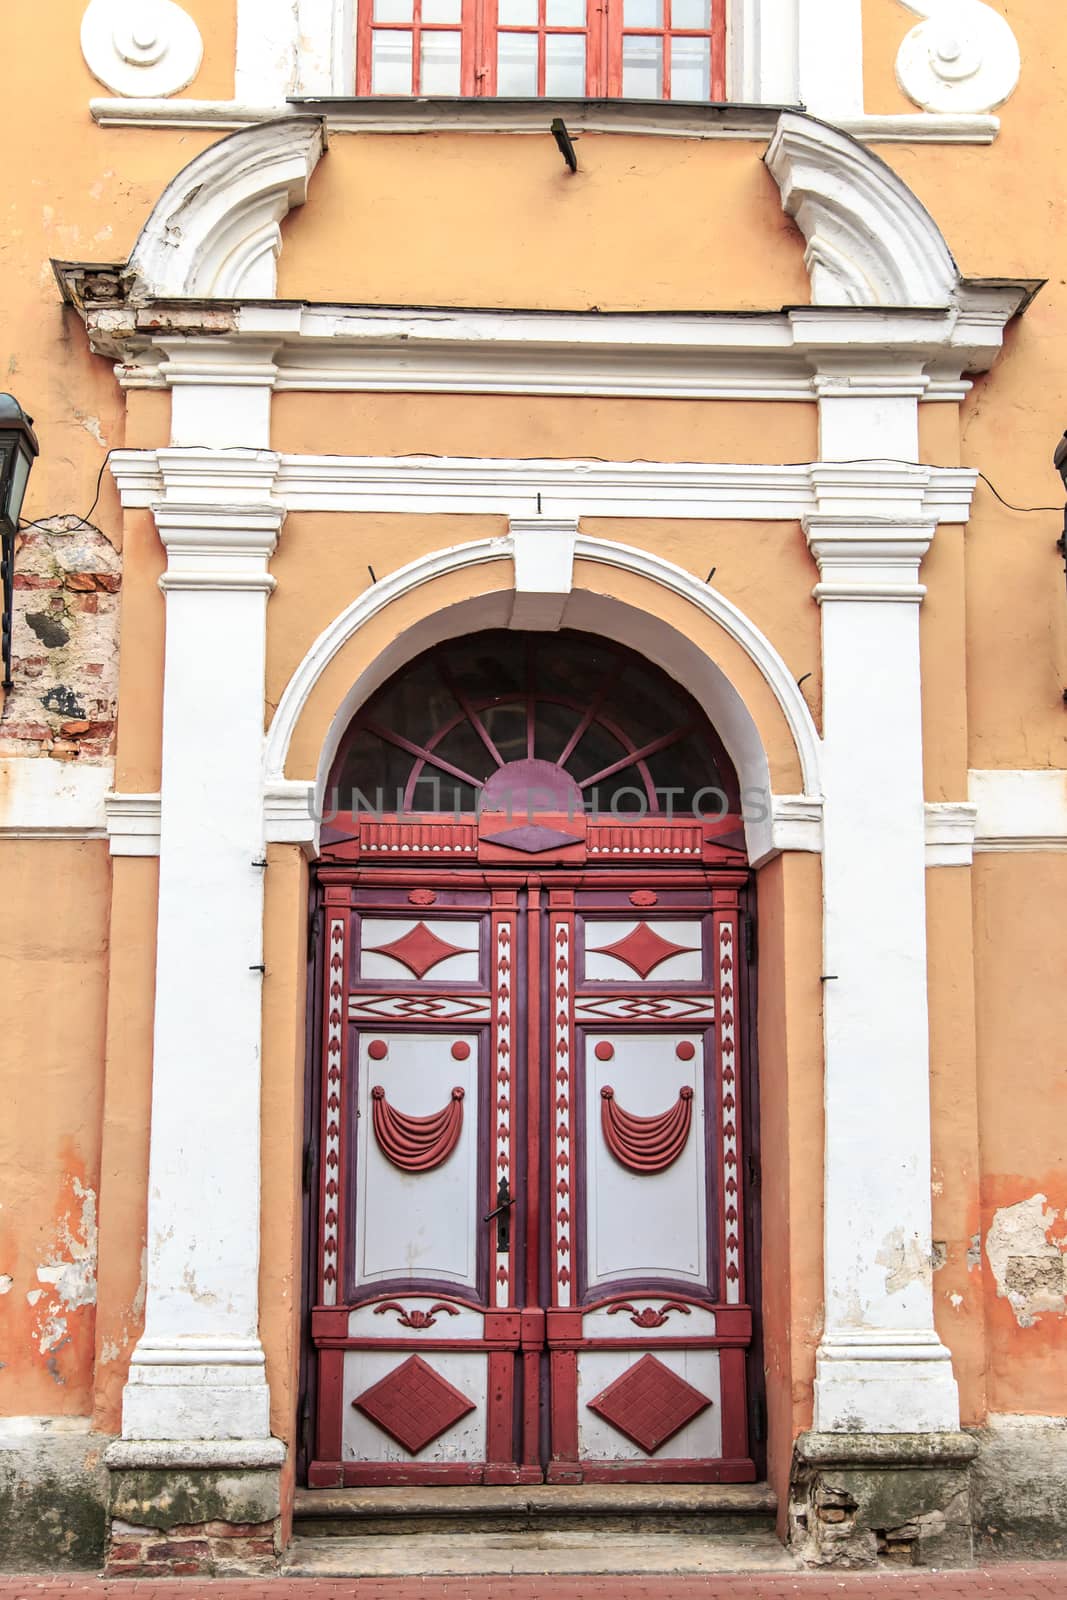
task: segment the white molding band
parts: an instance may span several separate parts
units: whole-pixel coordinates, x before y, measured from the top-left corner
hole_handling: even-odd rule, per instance
[[[813,401],[828,398],[959,402],[972,387],[966,375],[988,370],[998,356],[1006,323],[1023,309],[1036,288],[1030,281],[971,286],[944,308],[801,306],[779,313],[634,313],[479,311],[451,308],[388,308],[253,302],[209,308],[131,304],[99,306],[79,296],[89,269],[56,264],[67,298],[81,307],[93,351],[118,362],[117,377],[124,388],[173,388],[176,403],[189,386],[208,404],[212,388],[236,386],[269,391],[482,393]],[[214,444],[220,395],[196,432],[192,412],[187,443]]]
[[[230,101],[155,98],[134,99],[98,97],[89,101],[92,118],[102,127],[198,128],[231,131],[275,120],[281,111],[313,111],[324,116],[330,136],[377,132],[438,133],[442,131],[535,134],[542,137],[553,115],[564,114],[566,122],[589,132],[660,137],[764,139],[767,131],[762,116],[738,117],[710,127],[703,107],[697,115],[663,114],[670,103],[666,101],[651,111],[618,102],[619,112],[599,110],[603,103],[549,100],[538,102],[536,112],[501,101],[486,100],[475,116],[467,104],[447,101],[396,108],[369,100],[340,105],[333,100],[292,98],[285,107]],[[1000,118],[990,115],[898,113],[848,116],[837,119],[836,126],[864,144],[933,144],[989,146],[1000,132]]]
[[[796,521],[815,515],[846,512],[856,503],[876,496],[883,516],[922,523],[966,523],[978,475],[973,469],[925,467],[889,462],[819,462],[795,466],[705,463],[612,462],[593,459],[398,456],[394,457],[349,457],[282,455],[274,492],[295,511],[493,514],[520,519],[538,516],[539,496],[542,518],[602,517]],[[148,508],[158,500],[164,482],[160,462],[180,463],[200,499],[211,496],[219,460],[210,450],[188,449],[168,451],[117,450],[108,462],[126,508]]]
[[[94,766],[81,761],[66,762],[43,756],[0,756],[0,838],[22,838],[66,840],[93,840],[107,837],[105,801],[113,780],[113,762]]]
[[[1067,771],[1060,769],[976,769],[969,772],[969,797],[977,812],[975,851],[982,853],[1067,852]]]

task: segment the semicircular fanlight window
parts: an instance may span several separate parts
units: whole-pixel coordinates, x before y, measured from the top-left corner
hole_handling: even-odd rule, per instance
[[[331,774],[329,800],[333,813],[472,816],[483,808],[488,783],[488,807],[528,814],[575,806],[594,816],[644,817],[715,816],[740,809],[736,778],[717,735],[694,700],[669,675],[621,645],[577,633],[527,634],[498,630],[444,643],[414,661],[393,677],[366,704],[347,731]]]

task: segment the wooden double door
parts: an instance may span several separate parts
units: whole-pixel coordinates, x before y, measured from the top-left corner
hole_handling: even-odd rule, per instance
[[[745,1364],[753,1333],[744,1266],[746,1163],[742,1147],[741,873],[628,873],[623,868],[569,874],[466,871],[427,876],[384,869],[333,873],[323,892],[323,995],[318,1156],[317,1284],[311,1316],[315,1432],[307,1478],[311,1486],[460,1483],[748,1481],[755,1476],[748,1431]]]

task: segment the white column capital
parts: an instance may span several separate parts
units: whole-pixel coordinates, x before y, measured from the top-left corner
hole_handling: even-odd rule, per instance
[[[819,566],[819,581],[812,592],[821,606],[832,600],[893,601],[907,605],[921,605],[927,587],[919,582],[919,566],[930,545],[936,524],[932,522],[903,523],[874,518],[864,522],[857,518],[828,517],[817,514],[803,518],[808,547]]]

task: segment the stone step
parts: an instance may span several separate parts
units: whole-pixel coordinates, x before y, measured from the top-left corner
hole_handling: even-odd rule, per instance
[[[391,1539],[454,1535],[477,1539],[487,1535],[577,1535],[588,1539],[599,1535],[733,1537],[758,1533],[773,1535],[777,1499],[768,1485],[658,1485],[612,1484],[598,1485],[421,1487],[297,1490],[294,1511],[294,1533],[299,1539],[364,1538]]]
[[[359,1577],[542,1574],[632,1574],[777,1573],[797,1571],[797,1565],[772,1533],[763,1532],[740,1536],[684,1534],[645,1536],[618,1533],[609,1538],[591,1539],[587,1531],[572,1532],[431,1534],[420,1533],[401,1538],[295,1538],[283,1565],[289,1577]]]

